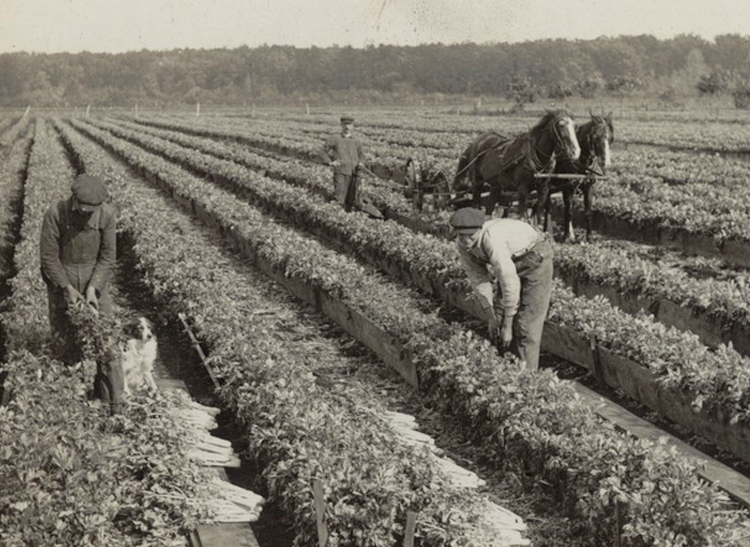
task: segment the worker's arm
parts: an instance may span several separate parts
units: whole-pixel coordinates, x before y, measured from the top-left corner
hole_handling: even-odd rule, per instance
[[[520,279],[510,253],[504,241],[487,238],[483,241],[485,250],[496,278],[501,288],[502,294],[502,306],[504,318],[508,319],[513,317],[517,313],[520,301],[521,285]]]
[[[329,165],[334,161],[338,160],[338,155],[335,138],[328,138],[325,142],[322,150],[320,154],[320,158],[324,164]]]
[[[485,265],[479,261],[465,250],[459,247],[459,255],[464,268],[474,291],[479,298],[479,302],[485,312],[490,313],[493,308],[493,290],[490,276]]]
[[[40,242],[40,260],[42,273],[45,279],[61,289],[65,289],[70,283],[64,270],[60,260],[60,237],[59,222],[57,206],[52,206],[46,213],[43,220]]]
[[[100,296],[106,286],[115,265],[116,253],[116,214],[113,208],[103,204],[101,213],[104,217],[103,220],[100,247],[96,263],[90,279],[87,288],[93,287]]]

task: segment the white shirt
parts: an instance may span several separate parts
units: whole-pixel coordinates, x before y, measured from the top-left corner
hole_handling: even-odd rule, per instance
[[[502,218],[489,220],[472,237],[468,244],[458,239],[457,246],[462,263],[475,292],[487,301],[482,303],[484,308],[493,307],[493,288],[487,265],[491,266],[502,292],[502,308],[506,317],[514,316],[517,312],[520,303],[521,283],[512,257],[523,255],[544,236],[528,223],[515,219]]]

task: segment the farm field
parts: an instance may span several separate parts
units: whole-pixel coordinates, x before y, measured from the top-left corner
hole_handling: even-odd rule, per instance
[[[342,210],[332,200],[330,171],[317,160],[323,136],[337,131],[336,115],[159,115],[0,119],[3,173],[12,189],[1,212],[0,273],[8,279],[2,319],[5,331],[3,435],[15,440],[0,453],[0,473],[16,475],[17,492],[0,487],[0,530],[10,530],[16,546],[37,538],[58,542],[101,526],[108,545],[178,544],[199,523],[216,522],[206,471],[186,457],[190,442],[173,410],[188,403],[177,395],[158,395],[131,406],[155,405],[157,423],[122,420],[116,432],[146,440],[142,455],[180,473],[152,477],[162,495],[158,504],[146,503],[152,490],[132,476],[132,454],[120,466],[97,453],[129,487],[117,500],[91,498],[66,506],[61,494],[67,484],[91,492],[74,470],[92,468],[94,459],[55,467],[54,485],[38,479],[50,433],[40,416],[51,411],[28,404],[51,384],[57,394],[44,405],[60,405],[65,391],[75,391],[78,403],[62,420],[98,420],[92,431],[58,441],[74,454],[111,437],[111,419],[92,414],[80,376],[51,361],[43,294],[34,244],[42,213],[54,198],[65,195],[76,171],[105,177],[119,215],[119,239],[137,265],[134,275],[165,323],[183,314],[206,352],[207,364],[218,385],[214,396],[243,441],[243,461],[257,470],[256,487],[280,508],[297,545],[318,545],[314,484],[321,483],[329,545],[400,545],[413,516],[419,545],[627,545],[742,546],[747,541],[748,507],[699,475],[699,463],[661,443],[635,438],[600,417],[574,382],[558,378],[559,362],[580,366],[600,382],[733,457],[740,467],[750,464],[750,213],[745,185],[750,163],[715,153],[743,154],[750,125],[726,122],[617,120],[611,177],[596,184],[594,237],[587,243],[555,243],[557,279],[545,332],[543,370],[525,372],[514,359],[500,355],[490,343],[446,227],[449,211],[415,211],[402,192],[403,164],[409,156],[454,175],[456,158],[477,132],[491,129],[511,135],[527,129],[534,118],[427,115],[366,111],[358,129],[377,176],[364,178],[363,196],[386,215],[385,222]],[[425,421],[438,443],[470,446],[459,466],[416,427]],[[123,507],[152,507],[152,512],[127,516],[144,524],[134,531],[123,524]],[[159,461],[158,443],[171,443],[177,461]],[[54,520],[45,498],[67,516]],[[445,439],[454,423],[460,423],[459,439]],[[168,440],[155,435],[160,426],[175,432]],[[22,467],[18,455],[25,452],[38,455]],[[404,433],[404,412],[418,415]],[[40,519],[40,526],[24,531],[27,519]],[[36,427],[19,436],[26,422]]]

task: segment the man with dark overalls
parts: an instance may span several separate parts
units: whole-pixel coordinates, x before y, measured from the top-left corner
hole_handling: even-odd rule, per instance
[[[54,347],[60,359],[70,365],[81,358],[74,342],[73,326],[67,312],[68,308],[80,303],[93,306],[101,315],[112,316],[112,303],[109,291],[109,280],[115,263],[116,253],[116,214],[113,207],[104,202],[108,195],[104,182],[99,178],[84,174],[77,176],[72,186],[72,195],[67,199],[61,200],[46,212],[41,231],[40,248],[42,276],[48,289],[49,317]],[[121,370],[113,371],[99,369],[95,381],[95,391],[105,402],[121,403],[124,384]]]
[[[331,137],[326,141],[322,155],[323,161],[334,168],[333,180],[334,184],[334,195],[337,202],[343,206],[345,210],[349,211],[359,206],[359,189],[358,170],[361,166],[364,158],[361,142],[352,135],[354,120],[351,116],[342,116],[340,120],[342,128],[341,133]]]
[[[551,296],[553,272],[553,250],[547,238],[530,224],[519,220],[506,218],[486,220],[483,211],[471,208],[457,210],[450,218],[450,224],[455,234],[460,258],[474,290],[487,316],[490,333],[494,340],[499,340],[503,347],[509,348],[525,362],[528,370],[538,369],[542,334]],[[493,300],[493,287],[487,266],[492,268],[496,283],[502,296],[500,303]]]

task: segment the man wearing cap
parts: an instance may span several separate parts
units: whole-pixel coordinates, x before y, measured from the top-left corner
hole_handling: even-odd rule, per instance
[[[545,236],[529,224],[520,220],[505,218],[486,220],[483,211],[471,208],[457,210],[450,218],[450,224],[456,236],[456,241],[461,261],[472,285],[487,316],[490,333],[494,340],[499,339],[503,347],[510,348],[524,361],[528,370],[537,370],[542,334],[551,296],[553,269],[553,250]],[[493,299],[493,286],[488,270],[490,265],[502,297],[499,303]]]
[[[352,131],[354,124],[354,119],[350,116],[342,116],[340,120],[342,128],[341,133],[327,139],[321,156],[324,162],[334,168],[334,193],[336,201],[342,205],[348,212],[359,203],[358,181],[357,170],[362,164],[364,157],[361,142],[352,136]]]
[[[77,353],[73,345],[72,325],[65,311],[80,301],[92,306],[104,315],[111,315],[112,311],[108,282],[115,263],[116,249],[116,215],[113,207],[103,201],[108,197],[103,180],[83,173],[77,177],[72,186],[72,195],[49,208],[44,217],[41,233],[40,248],[42,276],[47,286],[49,306],[49,318],[54,344],[59,351],[61,359],[68,362],[74,361]]]

